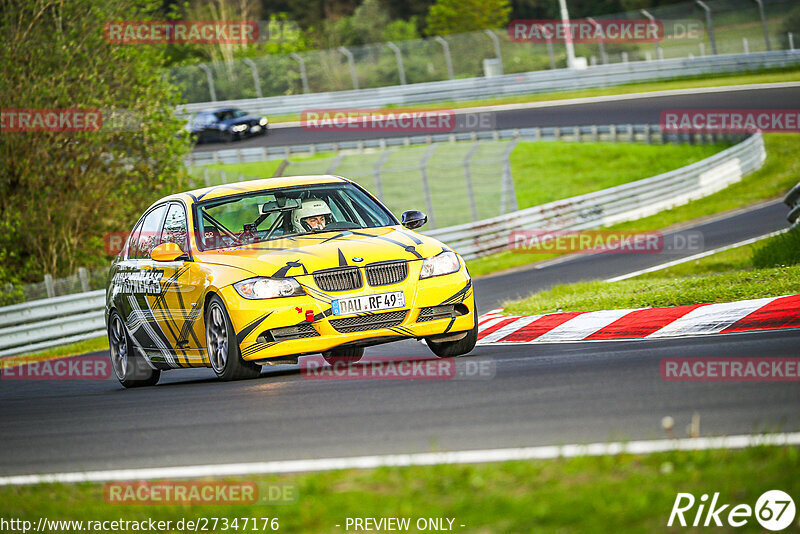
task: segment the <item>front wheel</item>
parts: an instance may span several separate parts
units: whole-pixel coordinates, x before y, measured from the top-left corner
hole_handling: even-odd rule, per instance
[[[439,357],[452,357],[464,355],[472,351],[477,343],[478,329],[477,321],[475,326],[469,331],[465,337],[457,341],[441,342],[436,342],[426,338],[426,343],[432,352]]]
[[[349,365],[360,361],[364,353],[364,346],[353,346],[351,347],[344,347],[336,348],[323,352],[322,355],[326,362],[332,365],[341,362]]]
[[[261,366],[245,361],[241,357],[237,340],[231,321],[222,301],[218,296],[214,295],[210,300],[206,309],[205,317],[206,325],[206,346],[212,369],[221,380],[228,381],[246,379],[258,377],[261,372]]]
[[[126,388],[149,386],[155,385],[160,377],[160,370],[151,368],[140,354],[137,354],[122,317],[117,310],[112,310],[109,315],[108,326],[108,335],[111,363],[115,374],[120,383]]]

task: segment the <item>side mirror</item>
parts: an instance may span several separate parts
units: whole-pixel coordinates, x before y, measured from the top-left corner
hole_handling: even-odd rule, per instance
[[[179,245],[171,242],[163,243],[155,247],[150,253],[150,258],[155,261],[162,262],[169,262],[176,261],[182,257],[187,257]]]
[[[419,228],[427,223],[427,216],[423,212],[415,210],[410,210],[402,213],[401,218],[401,223],[405,228],[410,229],[414,229]]]

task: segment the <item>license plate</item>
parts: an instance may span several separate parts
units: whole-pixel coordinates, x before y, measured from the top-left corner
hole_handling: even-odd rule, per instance
[[[333,315],[341,315],[391,309],[405,307],[404,293],[402,291],[392,292],[351,298],[332,300],[332,311]]]
[[[256,133],[261,131],[261,126],[257,125],[253,125],[250,130],[252,133]]]

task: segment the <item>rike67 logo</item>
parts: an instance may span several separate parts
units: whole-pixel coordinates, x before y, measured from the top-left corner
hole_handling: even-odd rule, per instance
[[[740,527],[747,525],[754,517],[760,526],[769,531],[778,531],[788,528],[793,522],[796,515],[796,508],[793,499],[786,493],[780,490],[770,490],[762,494],[756,502],[754,508],[747,504],[741,504],[733,505],[720,502],[720,493],[715,491],[709,503],[709,494],[702,494],[698,501],[692,493],[678,493],[672,508],[667,524],[670,528],[674,525],[698,527],[721,527],[725,526]]]

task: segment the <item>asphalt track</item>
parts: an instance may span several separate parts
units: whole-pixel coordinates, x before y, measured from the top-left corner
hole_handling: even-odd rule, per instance
[[[652,96],[574,104],[562,104],[491,112],[494,116],[492,129],[585,125],[658,123],[662,111],[676,109],[800,109],[800,87],[754,88],[745,90],[729,88],[715,88],[714,92],[664,96]],[[406,136],[406,133],[348,131],[342,130],[329,132],[304,130],[299,127],[271,129],[269,135],[257,137],[229,144],[219,143],[206,143],[195,146],[196,152],[236,148],[245,148],[263,146],[273,146]],[[474,128],[456,128],[455,132]]]
[[[664,357],[784,357],[800,355],[800,331],[778,331],[676,339],[480,347],[458,362],[487,361],[493,372],[470,380],[386,381],[307,380],[294,365],[266,369],[258,380],[220,384],[209,369],[165,372],[158,387],[124,391],[116,381],[0,381],[0,475],[206,464],[543,445],[665,437],[659,422],[666,414],[676,419],[675,436],[684,437],[693,414],[699,414],[701,436],[800,430],[800,388],[793,382],[670,382],[660,379],[659,364]],[[673,259],[675,255],[602,255],[574,257],[545,267],[475,280],[480,311],[486,312],[504,299],[558,282],[614,276]],[[786,206],[773,202],[692,228],[703,233],[708,249],[785,227]],[[416,358],[431,355],[425,346],[410,341],[368,349],[368,355]]]

